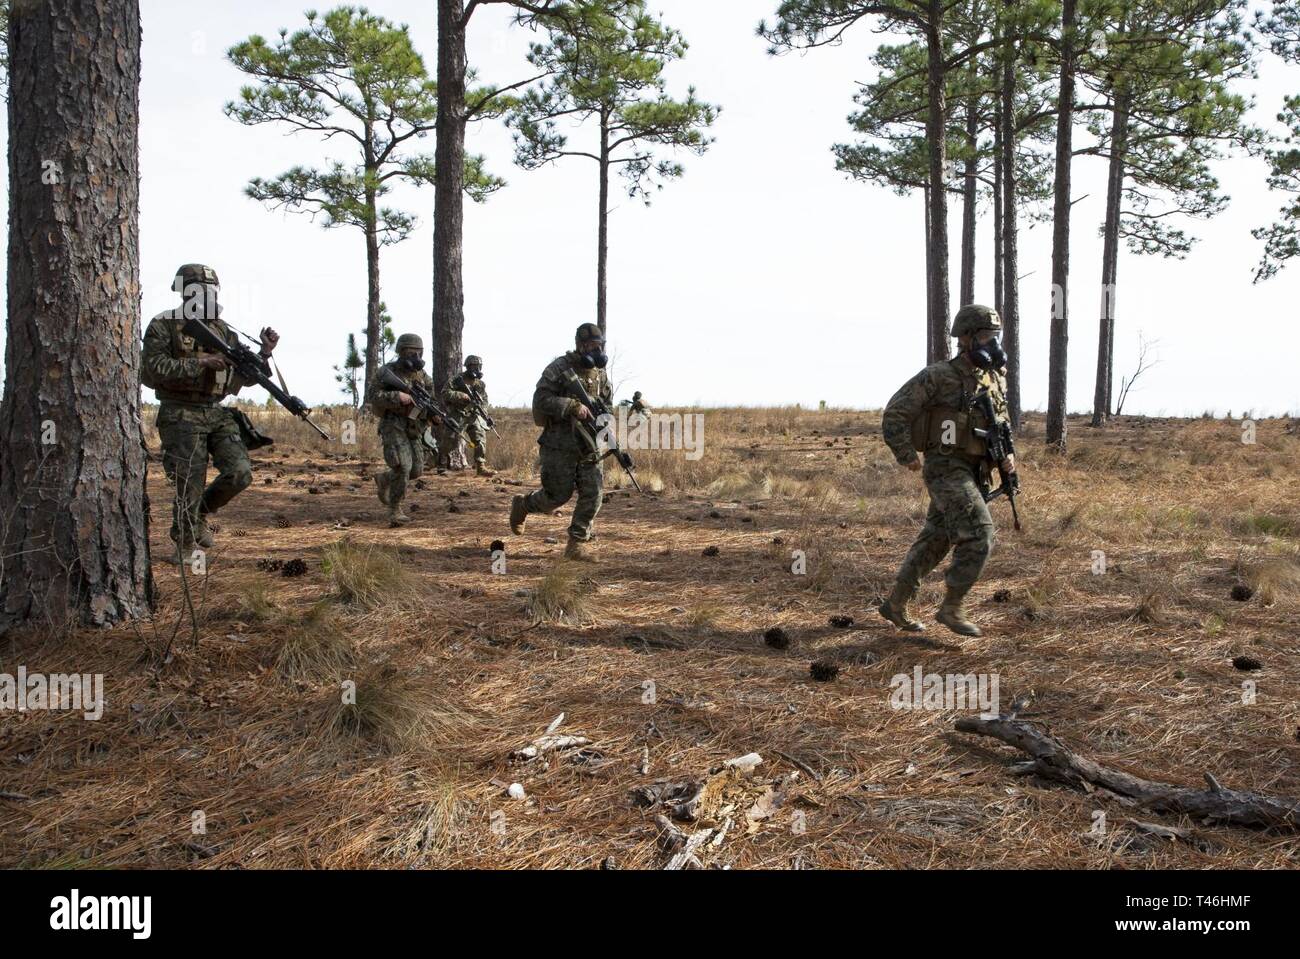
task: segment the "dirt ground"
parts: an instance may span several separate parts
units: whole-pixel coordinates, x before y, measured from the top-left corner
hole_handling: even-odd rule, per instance
[[[1018,773],[1019,752],[954,730],[959,709],[893,709],[890,679],[922,673],[996,675],[1001,700],[1090,758],[1151,779],[1199,787],[1207,771],[1229,788],[1300,797],[1300,440],[1283,420],[1262,421],[1248,444],[1240,420],[1124,420],[1099,433],[1074,420],[1068,456],[1043,451],[1040,419],[1031,416],[1021,443],[1024,533],[1012,532],[1006,503],[993,505],[999,542],[973,603],[984,637],[963,640],[931,622],[943,584],[936,572],[920,597],[927,633],[903,636],[873,612],[919,527],[927,504],[919,479],[895,466],[879,438],[879,413],[788,410],[705,410],[708,446],[698,464],[661,450],[641,456],[647,496],[613,487],[598,521],[598,567],[561,564],[567,516],[532,517],[524,538],[509,535],[509,498],[534,484],[535,430],[523,412],[502,413],[492,481],[463,472],[426,476],[411,496],[413,525],[389,531],[371,479],[382,462],[373,445],[312,444],[282,421],[278,446],[253,454],[255,483],[217,518],[218,544],[198,571],[162,564],[171,494],[156,464],[150,479],[158,611],[154,622],[102,631],[39,631],[5,640],[2,671],[103,673],[107,707],[98,722],[67,712],[7,713],[0,722],[0,865],[17,866],[662,868],[671,858],[655,818],[704,783],[684,832],[727,828],[694,851],[703,866],[742,868],[1294,868],[1300,856],[1297,834],[1206,825]],[[517,756],[564,714],[554,734],[581,737],[530,760]],[[752,773],[709,772],[752,752],[762,759]],[[1135,823],[1179,827],[1186,835],[1168,840]],[[504,544],[504,572],[493,570],[494,540]]]

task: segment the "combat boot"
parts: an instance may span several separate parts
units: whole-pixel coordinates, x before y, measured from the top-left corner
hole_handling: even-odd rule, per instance
[[[913,593],[900,584],[896,583],[888,598],[877,608],[881,616],[905,632],[921,632],[925,630],[925,626],[911,617],[909,606]]]
[[[389,488],[391,481],[391,475],[387,472],[383,472],[375,475],[374,479],[376,484],[378,497],[382,505],[390,505],[389,500]]]
[[[594,564],[599,562],[584,542],[573,537],[569,537],[565,552],[565,559],[571,561]]]
[[[497,471],[493,470],[484,463],[480,461],[476,463],[476,472],[478,476],[487,477],[491,477],[497,475]]]
[[[935,616],[936,620],[953,632],[959,635],[971,637],[977,637],[982,636],[982,630],[967,618],[964,607],[965,593],[958,593],[949,587],[942,604]]]
[[[522,496],[515,496],[512,500],[509,522],[511,530],[514,535],[520,535],[524,533],[528,512],[526,497]]]
[[[394,503],[389,505],[389,524],[390,528],[398,528],[406,526],[411,522],[411,518],[403,511],[400,503]]]
[[[210,549],[216,544],[212,533],[207,523],[206,517],[200,517],[197,527],[195,531],[194,542],[196,545],[205,549]]]

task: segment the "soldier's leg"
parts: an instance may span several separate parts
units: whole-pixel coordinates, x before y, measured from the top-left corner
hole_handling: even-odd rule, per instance
[[[248,454],[237,425],[228,412],[218,407],[208,410],[209,431],[207,435],[207,447],[218,474],[203,493],[200,511],[201,515],[214,514],[252,483],[252,472]]]
[[[909,605],[915,596],[924,577],[932,571],[948,552],[950,544],[943,521],[942,511],[932,496],[925,524],[901,566],[890,594],[878,608],[882,617],[907,632],[924,632],[925,626],[913,618]]]
[[[924,526],[907,555],[895,579],[908,599],[915,595],[925,577],[934,570],[947,554],[951,546],[942,511],[932,492],[930,505]]]
[[[947,591],[936,619],[960,635],[979,636],[981,630],[966,618],[964,604],[967,595],[982,573],[991,552],[993,540],[993,523],[972,468],[958,464],[944,471],[933,485],[936,497],[941,503],[948,536],[953,545],[953,557],[945,576]]]
[[[495,471],[487,466],[487,431],[476,421],[468,429],[468,435],[473,444],[473,454],[476,472],[480,475],[487,476],[495,475]]]
[[[408,438],[410,465],[407,474],[408,480],[413,481],[420,479],[424,472],[425,466],[424,452],[425,448],[421,437]]]
[[[541,466],[541,488],[523,498],[528,514],[550,513],[567,503],[572,497],[577,486],[577,474],[578,464],[576,454],[542,448],[540,456]]]
[[[387,496],[390,507],[399,507],[406,494],[408,481],[416,467],[411,442],[403,435],[391,433],[384,439],[384,458],[389,467],[389,479],[387,485]],[[422,455],[418,464],[422,467]]]
[[[569,538],[583,543],[592,539],[592,527],[603,502],[603,469],[600,463],[580,463],[575,470],[578,496],[569,530]]]
[[[165,474],[175,485],[175,493],[171,539],[186,546],[192,545],[200,522],[199,512],[207,470],[208,452],[206,427],[196,412],[178,407],[164,407],[159,413],[157,426],[163,450],[163,465]]]
[[[939,486],[943,504],[943,515],[948,537],[953,546],[953,558],[944,577],[950,592],[964,598],[981,575],[992,550],[994,527],[990,513],[977,484],[973,471],[964,470],[946,477]]]
[[[486,461],[486,443],[483,431],[476,422],[471,422],[466,427],[466,438],[472,446],[472,458],[477,465]]]

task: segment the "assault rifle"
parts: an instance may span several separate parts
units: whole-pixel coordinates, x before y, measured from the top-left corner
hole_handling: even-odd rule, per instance
[[[389,390],[405,393],[411,396],[417,406],[431,417],[440,419],[448,431],[453,435],[461,434],[463,427],[460,422],[437,403],[429,392],[418,382],[404,380],[386,365],[380,368],[378,381],[380,385]]]
[[[577,420],[577,428],[594,453],[603,458],[613,456],[624,470],[638,492],[644,494],[635,474],[635,469],[631,456],[617,445],[617,440],[605,426],[613,420],[613,414],[602,400],[590,396],[582,382],[571,370],[565,377],[566,389],[570,396],[589,409],[593,415],[592,420]],[[600,438],[603,433],[609,446],[602,454],[600,450]]]
[[[974,406],[982,413],[985,420],[989,425],[989,429],[975,429],[973,433],[985,441],[988,459],[992,467],[997,469],[1002,484],[995,490],[985,489],[983,493],[986,503],[1005,496],[1011,506],[1015,529],[1020,532],[1022,528],[1018,513],[1016,497],[1020,492],[1018,473],[1012,472],[1009,476],[1003,469],[1002,463],[1016,452],[1010,422],[997,420],[991,396],[987,387],[980,390],[974,401]]]
[[[237,374],[242,378],[258,384],[289,412],[305,422],[327,441],[331,439],[328,433],[309,419],[311,409],[302,401],[278,385],[267,375],[268,367],[250,348],[240,343],[232,345],[198,318],[191,318],[184,323],[183,332],[209,351],[221,354],[228,360]]]
[[[463,391],[470,397],[472,409],[484,422],[488,428],[500,438],[501,434],[495,429],[494,420],[489,414],[485,403],[481,394],[471,386],[468,380],[462,376],[457,378],[453,385],[463,387]]]

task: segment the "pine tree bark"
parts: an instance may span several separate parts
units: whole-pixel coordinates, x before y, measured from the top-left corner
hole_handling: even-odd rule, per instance
[[[1116,95],[1112,122],[1105,222],[1103,229],[1103,256],[1097,369],[1091,425],[1100,428],[1106,425],[1110,413],[1113,366],[1113,348],[1120,224],[1124,181],[1126,174],[1125,160],[1128,147],[1129,113],[1129,94],[1121,89]]]
[[[930,334],[930,363],[945,360],[950,354],[948,212],[945,176],[947,159],[946,142],[947,107],[945,81],[943,38],[945,0],[930,0],[928,7],[927,42],[928,60],[927,81],[928,93],[927,138],[929,150],[929,239],[931,251],[929,322]]]
[[[373,146],[373,130],[368,123],[365,130],[365,160],[367,181],[365,192],[366,209],[368,218],[365,230],[368,290],[364,379],[365,395],[368,396],[377,373],[381,348],[379,246],[377,234],[377,191],[374,185],[374,178],[376,174]]]
[[[932,324],[934,287],[933,281],[934,259],[933,245],[931,241],[931,221],[930,190],[927,185],[923,190],[926,287],[926,364],[932,362],[936,353],[933,322]]]
[[[1064,0],[1062,11],[1062,53],[1056,136],[1052,268],[1053,298],[1049,359],[1049,388],[1046,433],[1047,446],[1064,453],[1068,444],[1067,385],[1069,311],[1069,254],[1070,244],[1072,140],[1075,86],[1077,0]]]
[[[0,635],[15,625],[106,625],[149,613],[153,596],[148,540],[147,458],[142,436],[139,375],[141,336],[138,230],[139,194],[139,99],[141,26],[138,0],[67,0],[54,4],[26,0],[12,5],[9,38],[9,154],[10,201],[5,392],[0,405]]]
[[[466,91],[466,29],[464,0],[438,0],[438,37],[437,60],[438,106],[436,119],[434,245],[433,335],[431,375],[440,393],[461,369],[463,357],[464,299],[463,282],[463,242],[465,141],[467,122]],[[459,444],[445,452],[449,465],[458,468],[465,466],[464,448]]]
[[[1004,289],[1004,240],[1002,190],[1002,135],[1001,106],[1000,99],[994,110],[993,178],[994,250],[994,307],[1001,317],[1005,315]]]
[[[975,153],[977,147],[978,125],[977,100],[968,100],[966,108],[965,125],[966,147],[968,154],[964,162],[962,254],[960,287],[961,293],[959,307],[975,302],[977,190],[977,159]]]
[[[600,117],[599,191],[598,248],[597,283],[597,322],[603,334],[607,331],[607,285],[610,152],[609,113],[603,110]]]
[[[1004,349],[1008,357],[1007,377],[1009,414],[1013,427],[1019,429],[1022,413],[1020,379],[1018,216],[1017,139],[1015,117],[1015,64],[1016,48],[1013,43],[1008,49],[1002,65],[1001,98],[1001,170],[1002,176],[1003,294],[1004,302],[1002,313]]]

